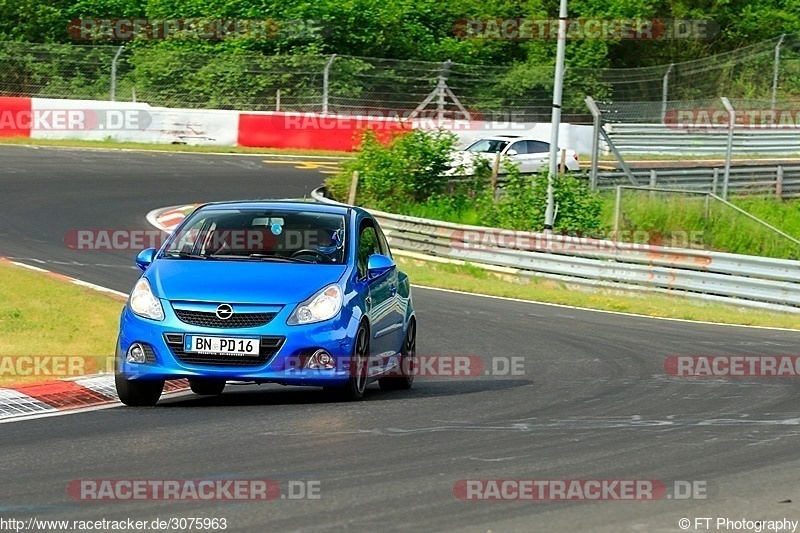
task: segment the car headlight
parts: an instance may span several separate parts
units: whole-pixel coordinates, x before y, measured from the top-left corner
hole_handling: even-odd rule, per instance
[[[332,284],[322,289],[305,301],[299,304],[286,323],[290,325],[307,324],[327,320],[336,316],[339,312],[343,303],[343,298],[342,291],[337,284]]]
[[[164,319],[165,315],[160,301],[152,292],[149,282],[145,278],[141,278],[136,284],[130,296],[129,301],[130,308],[136,315],[154,320],[160,321]]]

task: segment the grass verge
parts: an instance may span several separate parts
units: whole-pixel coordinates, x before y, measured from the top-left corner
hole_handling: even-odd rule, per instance
[[[120,298],[98,292],[13,265],[0,262],[0,366],[0,387],[16,384],[30,383],[94,373],[112,368],[115,341],[117,337],[120,312],[123,304]]]
[[[515,276],[492,273],[470,264],[460,265],[428,261],[399,255],[394,258],[402,270],[407,273],[414,284],[495,296],[508,297],[539,302],[560,304],[578,307],[631,313],[655,317],[673,318],[720,323],[775,327],[793,329],[800,329],[800,314],[773,312],[716,303],[706,303],[683,296],[604,289],[594,290],[577,290],[567,289],[564,283],[543,278],[527,280],[520,280]]]
[[[89,148],[115,150],[140,150],[173,152],[202,153],[246,154],[255,155],[319,156],[349,158],[353,157],[353,153],[336,151],[264,148],[171,144],[138,143],[130,142],[69,140],[35,139],[21,137],[11,137],[9,138],[0,138],[0,145],[15,145],[72,148]]]

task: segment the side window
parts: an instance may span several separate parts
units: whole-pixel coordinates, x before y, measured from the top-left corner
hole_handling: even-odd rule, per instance
[[[508,149],[511,150],[516,150],[517,154],[522,155],[522,154],[526,154],[528,153],[528,149],[526,143],[526,141],[518,141],[511,145],[512,146]]]
[[[549,153],[549,143],[541,141],[536,141],[530,140],[527,141],[528,149],[528,153]]]
[[[377,253],[381,253],[379,241],[376,231],[371,222],[367,221],[362,223],[359,234],[357,257],[357,269],[359,278],[365,278],[367,274],[367,265],[369,256]]]
[[[376,221],[375,226],[377,233],[382,254],[388,256],[386,257],[392,258],[392,256],[388,242],[382,230]]]

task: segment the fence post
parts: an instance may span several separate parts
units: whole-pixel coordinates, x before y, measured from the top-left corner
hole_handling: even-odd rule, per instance
[[[359,171],[354,171],[352,179],[350,185],[348,197],[348,204],[353,205],[355,202],[357,192],[357,188],[359,179]]]
[[[723,181],[722,199],[727,200],[729,184],[733,139],[733,134],[735,123],[735,111],[727,97],[721,97],[722,102],[729,115],[729,120],[727,144],[725,165]]]
[[[276,91],[276,107],[275,111],[280,113],[281,97],[281,90],[279,87]]]
[[[493,198],[495,198],[497,187],[501,155],[501,153],[497,152],[494,159],[492,169],[491,179],[490,184],[493,194]]]
[[[669,76],[675,64],[670,63],[665,74],[663,78],[662,87],[662,123],[664,123],[667,110],[668,92],[669,80]]]
[[[651,169],[650,172],[650,179],[649,186],[651,189],[655,189],[657,185],[657,172],[655,169]],[[655,191],[651,190],[650,192],[650,196],[652,199],[655,195]]]
[[[120,46],[117,51],[112,60],[111,68],[110,87],[110,100],[115,102],[116,83],[117,61],[125,46]]]
[[[782,200],[782,195],[784,176],[783,166],[779,165],[777,168],[776,185],[776,196],[778,200]]]
[[[719,172],[719,168],[715,166],[713,170],[712,189],[711,193],[715,194],[717,193],[718,183]]]
[[[323,75],[323,84],[322,107],[322,114],[328,114],[329,84],[329,74],[330,68],[337,54],[332,54],[324,68]]]
[[[621,206],[622,186],[618,185],[616,187],[615,216],[614,214],[614,228],[613,233],[615,242],[619,237],[619,221],[621,210]]]
[[[444,122],[445,104],[445,100],[447,92],[447,85],[446,81],[448,72],[452,61],[448,59],[441,66],[438,78],[437,91],[438,96],[437,107],[437,123],[440,127]]]
[[[772,92],[771,109],[775,110],[777,91],[778,78],[779,72],[780,54],[780,50],[786,34],[782,34],[775,48],[774,59],[773,84],[772,88]]]
[[[599,148],[601,121],[601,115],[597,106],[594,100],[591,96],[587,96],[584,100],[593,116],[593,132],[590,167],[590,185],[592,191],[597,190],[598,168]]]

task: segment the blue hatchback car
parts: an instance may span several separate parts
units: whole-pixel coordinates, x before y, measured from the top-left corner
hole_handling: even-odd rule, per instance
[[[322,386],[343,400],[360,400],[368,383],[378,381],[383,390],[409,389],[413,382],[416,345],[416,323],[408,277],[395,266],[386,238],[376,220],[365,210],[348,206],[282,201],[212,203],[199,207],[178,227],[160,249],[144,249],[135,261],[143,271],[122,313],[117,349],[116,388],[121,402],[131,406],[156,405],[167,380],[187,378],[194,393],[205,395],[221,394],[227,381]]]

